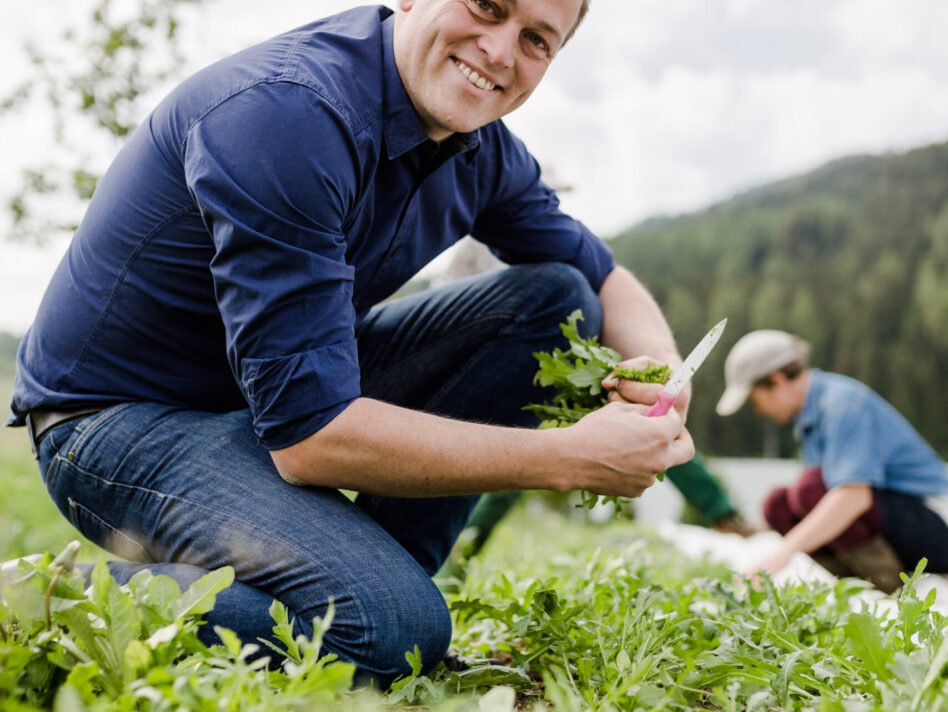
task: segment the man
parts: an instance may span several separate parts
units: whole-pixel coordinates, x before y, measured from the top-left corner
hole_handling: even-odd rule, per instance
[[[396,14],[384,7],[353,9],[275,38],[204,69],[173,91],[136,131],[105,174],[19,352],[12,423],[29,425],[46,487],[61,510],[87,537],[135,563],[112,562],[112,574],[121,581],[143,566],[187,583],[210,568],[233,565],[238,581],[220,596],[208,622],[232,628],[247,642],[271,634],[267,609],[274,598],[287,605],[303,633],[332,600],[336,614],[324,646],[382,684],[408,669],[403,653],[418,645],[426,668],[441,660],[450,638],[452,622],[432,580],[481,492],[529,488],[582,489],[635,497],[654,482],[654,473],[691,458],[694,449],[683,423],[688,393],[667,417],[643,417],[659,387],[625,382],[612,387],[610,404],[569,429],[537,431],[522,406],[543,396],[533,387],[534,353],[560,344],[559,324],[575,308],[583,308],[588,328],[630,359],[681,363],[670,330],[649,293],[584,226],[560,212],[533,159],[498,119],[524,102],[585,14],[587,0],[398,0]],[[379,305],[428,261],[467,233],[481,240],[513,267]],[[339,489],[358,492],[353,503]]]
[[[794,487],[775,490],[765,503],[765,519],[784,536],[782,546],[748,573],[763,570],[772,575],[782,568],[795,552],[817,553],[820,563],[847,567],[888,592],[900,586],[898,572],[906,567],[911,571],[922,557],[928,558],[928,572],[948,572],[948,527],[944,518],[948,510],[948,474],[942,460],[902,416],[870,388],[850,378],[808,367],[809,344],[781,330],[758,330],[745,335],[734,346],[725,360],[726,389],[716,407],[719,415],[732,415],[749,399],[756,412],[781,424],[794,420],[794,433],[808,468]]]

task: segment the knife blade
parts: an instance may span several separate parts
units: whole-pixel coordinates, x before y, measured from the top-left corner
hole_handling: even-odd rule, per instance
[[[718,341],[726,326],[727,318],[725,318],[709,330],[687,357],[678,369],[677,368],[659,393],[657,402],[645,413],[647,417],[659,416],[666,414],[683,388],[706,358]]]

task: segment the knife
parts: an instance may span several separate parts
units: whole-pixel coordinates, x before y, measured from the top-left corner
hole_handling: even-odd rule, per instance
[[[724,330],[727,321],[727,317],[713,327],[699,342],[676,371],[672,375],[659,393],[657,402],[645,413],[647,417],[658,416],[666,414],[683,388],[714,347]]]

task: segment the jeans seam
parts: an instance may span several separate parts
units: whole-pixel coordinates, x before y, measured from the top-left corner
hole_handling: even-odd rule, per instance
[[[122,482],[116,482],[103,477],[80,466],[74,461],[69,461],[68,465],[84,475],[107,485],[126,488],[156,496],[163,499],[171,500],[186,504],[203,511],[230,516],[224,511],[207,506],[176,495],[163,493],[152,489]],[[368,631],[368,619],[360,599],[347,585],[342,584],[330,569],[320,564],[318,568],[332,580],[337,581],[350,596],[354,602],[361,620],[361,629]],[[308,558],[310,557],[292,542],[285,539],[281,542],[297,554]],[[241,520],[242,524],[248,525],[251,529],[260,533],[266,533],[254,523]],[[360,655],[364,655],[369,642],[367,636],[360,648]],[[151,563],[163,563],[158,560]]]
[[[93,420],[83,428],[76,440],[72,444],[66,456],[71,462],[74,461],[85,442],[89,439],[101,423],[113,415],[133,405],[133,401],[114,405],[93,416]]]

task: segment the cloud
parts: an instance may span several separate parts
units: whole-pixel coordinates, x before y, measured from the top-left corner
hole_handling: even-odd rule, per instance
[[[846,153],[894,151],[948,139],[948,45],[943,36],[948,23],[948,4],[942,0],[830,0],[593,0],[586,23],[556,59],[536,94],[506,122],[523,138],[556,183],[573,186],[561,196],[563,206],[605,237],[651,215],[696,209],[754,185],[808,169]],[[251,0],[207,0],[185,26],[194,70],[222,55],[325,14],[361,3],[351,0],[322,0],[319,4],[273,0],[261,14],[259,3]],[[5,6],[0,14],[0,52],[9,77],[25,67],[11,50],[20,40],[4,41],[15,28],[28,28],[35,36],[55,36],[57,17],[76,23],[79,3],[69,3],[71,16],[62,15],[60,0],[36,0]],[[39,146],[29,123],[0,132],[5,157],[0,190],[10,183],[6,175]],[[0,315],[0,329],[23,324],[22,316]],[[34,303],[20,309],[33,314]],[[12,301],[0,294],[0,305]],[[37,271],[33,283],[45,279]]]
[[[615,0],[594,0],[587,23],[563,52],[530,102],[507,120],[542,161],[576,188],[562,202],[592,227],[607,235],[657,212],[677,212],[697,208],[759,183],[811,168],[843,154],[901,149],[948,138],[948,50],[937,30],[948,22],[948,3],[924,1],[895,5],[886,2],[801,0],[775,0],[765,3],[748,0],[644,0],[632,3]]]

